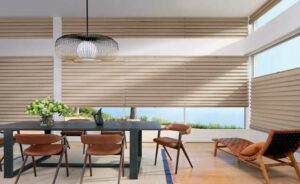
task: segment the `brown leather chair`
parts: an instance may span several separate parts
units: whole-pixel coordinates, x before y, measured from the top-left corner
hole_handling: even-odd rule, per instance
[[[127,148],[127,142],[126,135],[125,131],[101,131],[101,135],[120,135],[124,137],[124,142],[126,150]]]
[[[61,135],[64,136],[78,136],[85,135],[86,133],[86,131],[84,130],[82,131],[61,131]],[[90,120],[88,119],[72,119],[68,120],[68,122],[90,122]],[[85,152],[85,143],[83,146],[83,155]],[[68,143],[68,146],[70,149],[69,145]]]
[[[171,161],[172,159],[166,147],[172,148],[177,150],[177,156],[176,165],[175,174],[177,174],[178,166],[180,151],[182,149],[191,167],[193,168],[193,166],[189,158],[184,146],[182,142],[182,135],[186,135],[191,133],[191,126],[182,124],[169,124],[171,125],[166,125],[165,130],[175,131],[179,132],[179,135],[178,139],[176,139],[168,137],[160,137],[161,131],[158,131],[158,137],[152,140],[157,143],[156,148],[155,161],[154,165],[156,165],[159,145],[162,145],[168,156]]]
[[[24,161],[23,147],[22,144],[19,144],[21,155],[22,160]],[[4,154],[0,159],[0,172],[2,172],[2,163],[4,159]],[[3,146],[4,144],[4,139],[2,136],[0,139],[0,146]],[[20,134],[20,132],[18,129],[17,134]],[[4,132],[0,132],[1,134]],[[15,136],[14,139],[15,141]]]
[[[80,184],[82,184],[85,170],[87,162],[88,157],[89,159],[90,176],[92,176],[92,171],[91,156],[101,156],[116,155],[120,155],[120,162],[118,180],[118,184],[120,183],[121,171],[122,169],[122,174],[124,177],[124,137],[120,135],[81,135],[81,140],[83,144],[88,144],[84,160],[84,164],[80,181]]]
[[[16,136],[15,134],[16,141],[20,144],[26,144],[31,145],[26,149],[24,151],[25,159],[22,165],[18,175],[16,179],[15,184],[17,184],[29,156],[33,157],[32,158],[33,165],[34,175],[37,176],[36,169],[35,157],[38,156],[45,156],[60,155],[59,161],[57,167],[53,181],[53,184],[55,183],[61,164],[63,157],[65,154],[66,172],[67,176],[69,176],[68,163],[67,151],[66,138],[55,135],[49,134],[17,134]],[[56,142],[60,142],[60,144],[55,144],[53,143],[58,143]]]

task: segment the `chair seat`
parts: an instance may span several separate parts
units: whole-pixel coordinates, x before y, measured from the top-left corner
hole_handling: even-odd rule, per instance
[[[161,145],[173,148],[178,148],[178,140],[173,138],[167,137],[157,137],[159,138],[154,138],[153,141]]]
[[[120,136],[124,135],[124,132],[122,131],[102,131],[101,134],[104,135],[122,135]]]
[[[63,145],[59,144],[48,144],[46,145],[33,145],[28,148],[24,151],[24,154],[30,156],[47,156],[60,154],[63,150]]]
[[[4,143],[4,138],[2,136],[0,139],[0,145],[3,145]]]
[[[63,136],[81,136],[83,133],[83,131],[62,131],[61,134]]]
[[[117,155],[121,153],[121,146],[119,145],[91,145],[93,146],[89,146],[87,150],[87,154],[92,155]]]

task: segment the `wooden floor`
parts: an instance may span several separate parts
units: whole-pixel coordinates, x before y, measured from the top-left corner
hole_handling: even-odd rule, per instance
[[[194,165],[194,169],[191,169],[183,154],[181,154],[178,175],[173,175],[174,183],[179,184],[233,184],[263,184],[263,177],[260,171],[243,163],[239,163],[236,159],[221,152],[220,151],[217,157],[213,157],[213,144],[209,143],[186,143],[186,148]],[[162,162],[161,154],[159,154],[157,166],[153,166],[155,147],[154,143],[143,143],[143,158],[141,171],[139,180],[130,180],[126,177],[122,178],[121,184],[162,184],[166,183],[164,168]],[[269,172],[272,184],[295,184],[299,182],[293,168],[289,167],[269,168]],[[33,176],[32,169],[23,174],[19,183],[21,184],[42,183],[46,184],[51,182],[54,172],[54,168],[38,168],[38,178]],[[95,168],[93,177],[89,177],[88,172],[86,172],[84,183],[116,183],[117,170],[113,169]],[[71,168],[69,178],[65,177],[65,170],[61,169],[57,183],[70,184],[78,183],[81,169],[77,168]],[[83,160],[81,152],[81,145],[78,143],[72,143],[72,152],[70,149],[70,159],[77,160]],[[5,179],[5,181],[1,175],[0,184],[9,184],[13,183],[14,179]],[[175,164],[171,160],[170,165],[171,172],[174,173],[174,168]],[[169,150],[174,160],[176,157],[176,151]],[[126,170],[126,175],[128,175],[128,170]],[[128,155],[127,153],[126,159],[128,159]]]

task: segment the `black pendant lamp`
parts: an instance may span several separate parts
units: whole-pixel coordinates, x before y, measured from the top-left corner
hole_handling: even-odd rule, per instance
[[[74,34],[64,35],[57,39],[55,45],[55,51],[57,56],[63,60],[84,61],[99,61],[107,59],[112,58],[117,55],[119,49],[118,44],[114,39],[108,36],[95,34],[89,34],[89,19],[88,0],[86,0],[86,34]]]

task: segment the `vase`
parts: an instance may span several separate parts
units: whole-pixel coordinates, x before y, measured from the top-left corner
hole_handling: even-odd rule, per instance
[[[41,121],[40,126],[52,126],[54,123],[53,116],[42,116],[40,121],[40,123]]]

